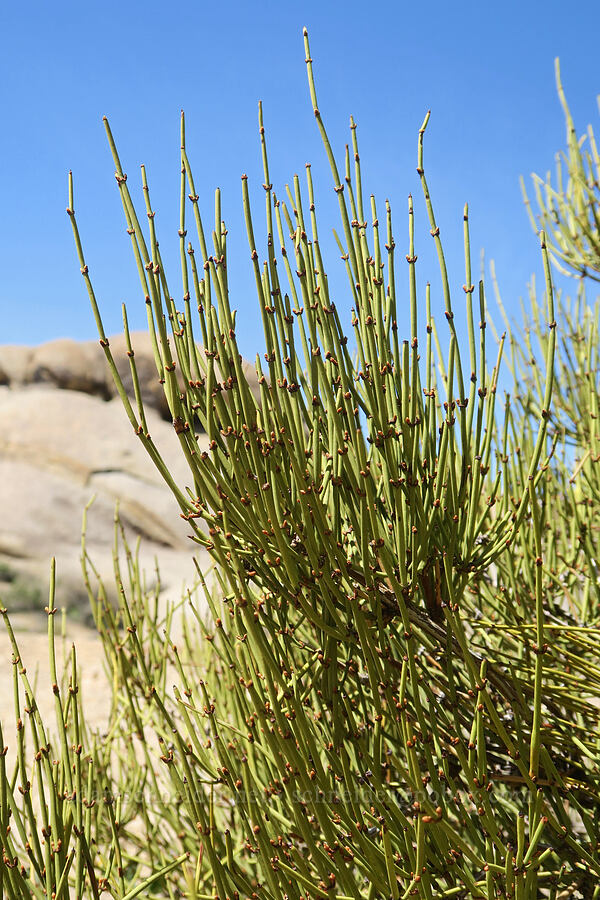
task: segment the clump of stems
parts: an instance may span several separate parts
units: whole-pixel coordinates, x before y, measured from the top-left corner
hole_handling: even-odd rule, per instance
[[[522,190],[533,228],[542,227],[548,236],[549,249],[557,266],[563,273],[589,277],[595,281],[600,281],[600,158],[593,129],[590,124],[586,133],[579,137],[562,87],[558,57],[555,62],[557,88],[566,123],[567,150],[556,155],[556,179],[553,185],[549,171],[544,179],[537,175],[533,176],[535,197],[539,211],[536,217],[533,213],[523,180]]]
[[[502,336],[489,359],[484,283],[472,281],[468,208],[464,210],[465,280],[459,291],[469,341],[462,352],[455,323],[459,307],[447,270],[424,164],[425,119],[418,135],[418,172],[441,275],[446,324],[440,329],[431,315],[431,287],[418,279],[413,197],[409,198],[400,276],[389,202],[380,222],[376,200],[365,196],[354,120],[342,170],[338,168],[317,101],[308,36],[304,34],[310,96],[339,203],[341,226],[336,238],[348,278],[352,339],[330,291],[319,239],[311,169],[276,194],[271,183],[261,107],[258,120],[264,170],[266,241],[257,243],[248,179],[242,178],[242,199],[266,351],[255,363],[261,396],[255,398],[239,351],[228,287],[227,231],[216,191],[214,228],[208,239],[181,121],[181,302],[174,301],[162,261],[146,172],[142,169],[147,231],[142,229],[109,125],[105,124],[146,308],[157,368],[189,472],[188,484],[176,483],[148,432],[140,393],[130,402],[114,364],[79,237],[70,178],[68,214],[103,346],[132,427],[173,492],[197,544],[208,549],[215,563],[212,580],[198,573],[208,617],[197,592],[186,596],[182,641],[171,639],[174,611],[159,616],[158,594],[145,593],[137,561],[116,522],[126,561],[126,579],[115,551],[119,604],[113,609],[84,549],[84,572],[113,687],[113,708],[101,773],[122,797],[140,780],[150,791],[96,823],[95,858],[86,856],[81,837],[92,839],[76,816],[58,863],[46,838],[34,847],[26,835],[14,859],[35,858],[21,876],[45,897],[79,878],[77,896],[97,896],[99,868],[113,896],[370,900],[377,898],[525,898],[600,895],[598,698],[600,694],[596,560],[598,484],[595,424],[580,423],[575,404],[597,403],[597,328],[589,330],[590,350],[572,332],[574,318],[564,304],[555,305],[546,239],[541,239],[545,290],[522,337]],[[98,744],[70,757],[71,719],[61,712],[63,769],[94,758]],[[496,386],[506,343],[516,390],[500,409]],[[3,827],[18,799],[1,770]],[[134,351],[124,315],[134,385],[138,384]],[[64,870],[69,851],[76,861],[73,878]],[[174,805],[157,804],[166,784]],[[187,204],[196,236],[188,239]],[[89,763],[90,785],[101,778]]]

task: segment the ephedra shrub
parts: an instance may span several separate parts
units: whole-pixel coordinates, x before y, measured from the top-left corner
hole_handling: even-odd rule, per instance
[[[347,297],[331,297],[320,247],[310,167],[281,197],[271,187],[262,112],[259,117],[266,195],[266,239],[257,243],[248,181],[242,182],[247,234],[267,352],[256,360],[260,399],[250,389],[236,339],[238,319],[228,292],[226,228],[221,220],[219,193],[210,247],[182,131],[181,223],[181,302],[174,301],[162,262],[148,184],[142,169],[147,228],[141,226],[108,122],[106,126],[127,226],[147,308],[157,368],[189,472],[188,484],[175,483],[148,431],[139,390],[131,404],[114,365],[77,231],[71,183],[68,213],[104,350],[135,433],[173,491],[195,540],[215,561],[214,586],[205,586],[209,620],[191,595],[182,645],[174,646],[162,629],[133,562],[116,612],[90,588],[97,623],[115,679],[114,747],[140,745],[142,778],[156,793],[167,785],[174,803],[166,807],[144,794],[138,807],[108,821],[102,885],[116,897],[282,898],[521,898],[599,895],[598,698],[600,694],[597,585],[577,495],[590,454],[577,472],[567,472],[568,456],[556,452],[565,432],[554,425],[552,402],[557,326],[548,256],[543,235],[544,295],[536,317],[543,358],[537,367],[514,349],[511,365],[526,367],[517,398],[500,409],[496,392],[504,339],[491,351],[486,340],[486,291],[472,279],[467,208],[464,212],[465,279],[455,303],[424,167],[425,119],[418,138],[418,170],[440,269],[446,322],[438,329],[431,314],[430,288],[418,282],[413,199],[399,269],[391,210],[364,196],[354,121],[344,170],[338,169],[317,102],[308,38],[304,33],[310,94],[339,202],[341,227],[336,235],[348,276]],[[94,896],[93,864],[77,849],[80,890]],[[116,751],[114,786],[129,776],[132,758]],[[465,317],[466,349],[459,347],[454,315]],[[174,665],[176,688],[167,690],[167,663]],[[82,828],[77,824],[70,839],[78,849]],[[135,839],[135,817],[149,843]],[[351,307],[352,342],[343,326]],[[129,346],[135,386],[135,348]]]

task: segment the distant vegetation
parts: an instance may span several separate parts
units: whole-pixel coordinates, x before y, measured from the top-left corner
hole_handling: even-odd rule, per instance
[[[37,610],[43,609],[43,597],[40,588],[14,571],[8,564],[0,561],[0,589],[3,603],[11,612]]]

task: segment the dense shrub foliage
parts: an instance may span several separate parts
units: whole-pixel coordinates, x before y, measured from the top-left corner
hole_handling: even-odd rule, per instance
[[[249,246],[267,352],[255,360],[262,393],[256,400],[244,375],[227,283],[227,233],[216,194],[214,231],[208,241],[182,129],[181,224],[182,302],[173,300],[160,254],[148,185],[142,169],[147,227],[143,229],[107,122],[119,190],[147,308],[157,367],[189,471],[188,484],[175,484],[147,430],[142,401],[130,404],[112,360],[77,229],[71,184],[68,210],[100,337],[134,431],[173,490],[195,540],[213,555],[215,571],[184,599],[183,639],[170,637],[175,610],[161,611],[157,590],[150,594],[117,521],[119,606],[112,608],[84,550],[85,577],[111,680],[112,710],[107,734],[99,735],[86,725],[78,697],[75,652],[61,684],[54,668],[54,591],[48,609],[59,740],[50,741],[14,642],[18,735],[14,774],[0,756],[0,829],[5,865],[0,871],[1,896],[252,898],[523,898],[600,895],[598,699],[600,688],[598,577],[598,320],[581,290],[576,303],[555,302],[545,237],[541,242],[546,284],[523,331],[486,341],[486,289],[472,280],[467,208],[464,213],[465,282],[451,287],[424,167],[425,121],[419,133],[418,170],[441,273],[446,322],[438,326],[431,315],[430,288],[419,281],[412,197],[399,266],[389,203],[381,211],[363,190],[355,124],[342,172],[337,168],[317,102],[308,41],[305,37],[310,94],[339,202],[341,225],[337,238],[348,275],[348,299],[333,302],[321,253],[310,168],[279,197],[270,182],[262,113],[259,121],[266,201],[266,240],[257,245],[247,179],[242,184]],[[514,380],[512,396],[500,404],[496,384],[503,355]],[[465,350],[459,346],[455,321],[465,322]],[[347,307],[352,307],[350,340],[344,329]],[[200,449],[198,431],[208,434],[209,450]],[[186,230],[190,203],[194,238]],[[135,385],[135,348],[129,347]]]

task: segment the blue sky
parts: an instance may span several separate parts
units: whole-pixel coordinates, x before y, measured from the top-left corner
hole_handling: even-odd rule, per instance
[[[240,175],[247,172],[259,234],[264,207],[256,101],[263,99],[273,185],[278,192],[310,160],[316,185],[318,212],[336,304],[348,322],[348,297],[339,255],[325,237],[338,222],[335,196],[309,101],[301,27],[308,26],[321,110],[338,157],[342,162],[350,113],[357,120],[365,189],[376,194],[380,210],[389,196],[394,213],[394,236],[402,259],[407,248],[406,204],[409,191],[415,196],[418,273],[421,287],[430,278],[437,303],[439,283],[416,167],[417,132],[427,110],[432,110],[424,161],[445,248],[457,305],[463,298],[462,208],[470,202],[475,272],[481,247],[495,262],[505,304],[516,315],[532,272],[541,280],[541,261],[520,195],[518,175],[546,171],[564,142],[564,122],[554,85],[554,57],[560,56],[565,89],[579,130],[597,121],[599,8],[596,2],[581,0],[568,16],[562,2],[447,3],[359,2],[190,2],[169,8],[163,2],[34,2],[22,6],[5,2],[0,17],[2,106],[0,251],[2,260],[0,343],[36,343],[59,336],[95,338],[95,327],[77,263],[66,209],[68,169],[74,170],[76,210],[87,259],[109,334],[121,329],[120,304],[126,300],[133,327],[145,327],[145,314],[101,119],[109,116],[130,185],[137,184],[140,163],[146,163],[158,229],[175,299],[181,295],[178,266],[179,112],[186,110],[188,148],[206,220],[212,221],[214,187],[220,186],[228,229],[231,303],[237,310],[241,352],[252,359],[263,342],[242,215]]]

